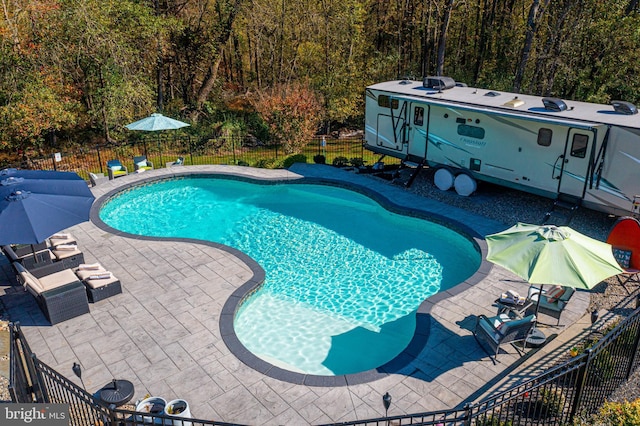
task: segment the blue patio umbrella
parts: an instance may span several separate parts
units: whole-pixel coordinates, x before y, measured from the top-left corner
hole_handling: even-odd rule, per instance
[[[130,130],[151,131],[173,130],[189,126],[189,124],[165,116],[159,113],[153,113],[148,117],[129,124],[124,127]]]
[[[17,171],[25,173],[20,176],[3,174],[0,171],[0,244],[38,244],[55,233],[89,219],[89,213],[94,197],[86,183],[74,173],[35,171]],[[30,179],[23,177],[28,175],[42,177],[48,174],[48,178]]]
[[[43,170],[27,170],[10,168],[0,170],[0,180],[11,178],[36,179],[59,180],[83,180],[76,172],[67,172]]]

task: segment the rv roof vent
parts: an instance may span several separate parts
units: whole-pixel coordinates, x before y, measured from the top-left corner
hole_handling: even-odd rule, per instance
[[[494,97],[498,96],[501,94],[498,92],[494,91],[490,91],[488,92],[483,96]]]
[[[448,77],[433,76],[429,77],[424,77],[423,83],[423,87],[431,89],[443,90],[450,89],[455,87],[455,79]]]
[[[555,111],[553,112],[558,112],[567,110],[567,106],[565,102],[561,99],[557,98],[543,98],[542,101],[546,110]]]
[[[638,111],[637,107],[633,104],[629,102],[623,101],[619,101],[613,100],[615,101],[611,101],[611,103],[615,111],[622,114],[629,115],[637,114],[639,112]]]
[[[469,86],[465,83],[461,82],[456,82],[455,85],[457,87],[467,87]]]

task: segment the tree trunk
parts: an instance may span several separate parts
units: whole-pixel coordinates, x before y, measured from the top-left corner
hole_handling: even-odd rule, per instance
[[[521,59],[514,79],[513,90],[516,94],[520,92],[523,78],[533,43],[533,40],[536,34],[538,21],[539,19],[540,0],[534,0],[529,11],[526,34],[525,35],[525,39],[521,55]],[[548,4],[550,0],[544,0],[544,8]]]
[[[205,78],[198,91],[194,114],[192,116],[196,121],[203,106],[211,92],[215,84],[218,70],[222,56],[221,52],[231,36],[233,24],[237,13],[242,2],[242,0],[234,0],[234,4],[230,8],[228,14],[225,18],[224,22],[221,23],[221,32],[216,41],[216,49],[217,55],[214,61],[209,67]]]
[[[447,32],[451,16],[451,13],[454,6],[455,0],[447,0],[447,5],[444,12],[439,39],[438,45],[437,58],[436,75],[441,76],[443,73],[445,56]]]

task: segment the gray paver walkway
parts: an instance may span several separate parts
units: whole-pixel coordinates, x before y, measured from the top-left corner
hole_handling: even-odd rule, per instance
[[[224,250],[198,243],[140,240],[105,232],[89,221],[69,229],[84,252],[87,264],[98,260],[122,280],[123,293],[91,305],[90,313],[54,326],[48,324],[31,296],[20,287],[9,285],[10,267],[3,262],[2,299],[14,321],[20,321],[31,347],[40,359],[79,384],[71,369],[74,361],[83,365],[83,377],[87,390],[93,392],[114,378],[130,379],[135,385],[137,400],[147,393],[167,399],[180,398],[188,400],[193,417],[248,424],[281,425],[306,425],[380,417],[384,414],[381,396],[388,391],[394,398],[388,415],[429,411],[460,406],[470,399],[475,400],[502,381],[519,357],[512,347],[500,355],[495,366],[474,340],[471,332],[476,314],[495,314],[493,302],[498,294],[510,288],[526,294],[527,285],[505,269],[483,267],[478,283],[466,282],[425,302],[421,309],[430,326],[429,339],[414,361],[401,370],[373,382],[341,387],[313,387],[283,382],[261,374],[240,362],[223,343],[218,322],[224,302],[236,288],[252,278],[252,271],[242,259]],[[455,208],[415,195],[382,181],[327,166],[295,165],[290,171],[256,169],[232,166],[201,166],[160,169],[127,176],[93,188],[96,197],[148,177],[194,172],[243,175],[261,179],[298,179],[303,176],[344,181],[368,187],[397,204],[414,207],[459,221],[482,235],[505,229],[503,225]],[[563,315],[562,323],[570,325],[582,318],[588,306],[588,293],[578,292]],[[551,328],[546,332],[563,333],[565,328]],[[523,374],[515,380],[527,380]]]

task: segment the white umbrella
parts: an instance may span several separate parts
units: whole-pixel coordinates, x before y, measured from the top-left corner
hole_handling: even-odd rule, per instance
[[[153,131],[172,130],[184,127],[190,126],[189,124],[165,116],[159,113],[154,113],[150,116],[124,126],[130,130]]]

